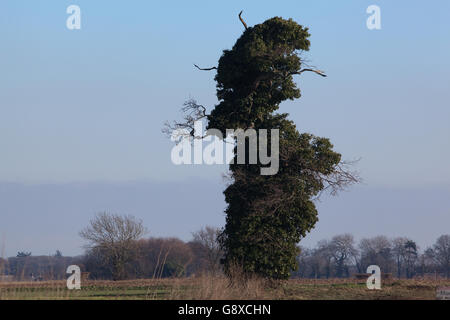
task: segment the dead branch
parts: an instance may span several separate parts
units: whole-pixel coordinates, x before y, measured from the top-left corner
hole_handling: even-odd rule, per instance
[[[314,69],[303,69],[298,72],[295,74],[300,74],[304,72],[313,72],[323,77],[327,77],[327,76],[323,71]]]
[[[195,122],[207,117],[206,108],[202,105],[197,104],[196,100],[190,99],[184,103],[181,110],[184,114],[183,121],[181,122],[173,121],[173,123],[166,122],[162,131],[165,134],[170,137],[176,134],[175,138],[181,138],[185,136],[193,137],[195,139],[200,139],[204,136],[195,136]],[[186,134],[182,133],[186,131]]]
[[[198,69],[202,71],[210,71],[216,69],[217,71],[217,67],[205,68],[200,68],[198,65],[194,64],[194,66]]]
[[[243,11],[241,11],[238,16],[240,20],[244,26],[246,30],[248,29],[247,25],[244,20],[243,20],[241,16]]]
[[[316,196],[314,200],[320,200],[322,194],[327,192],[334,197],[337,193],[341,191],[345,191],[349,186],[362,182],[362,178],[359,176],[359,172],[353,169],[356,164],[361,160],[359,159],[351,161],[342,161],[336,165],[332,174],[328,175],[319,174],[320,179],[324,185],[324,187]]]

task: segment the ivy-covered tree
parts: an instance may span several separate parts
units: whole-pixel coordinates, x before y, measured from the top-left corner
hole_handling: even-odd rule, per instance
[[[239,14],[245,30],[232,49],[224,51],[217,66],[200,70],[216,70],[217,96],[219,102],[210,113],[206,115],[206,108],[191,101],[185,104],[186,121],[168,127],[168,131],[181,128],[190,129],[192,134],[194,121],[201,119],[208,121],[207,129],[218,129],[226,136],[226,129],[279,129],[279,169],[275,175],[261,175],[260,168],[264,167],[259,158],[256,164],[230,164],[230,183],[224,192],[227,204],[226,213],[226,224],[220,236],[224,252],[223,261],[226,273],[237,265],[246,274],[254,274],[273,279],[285,279],[290,276],[290,272],[297,269],[298,243],[314,226],[318,220],[318,214],[313,200],[325,189],[329,189],[334,193],[357,180],[341,160],[341,155],[333,150],[333,146],[328,139],[317,137],[308,133],[299,133],[286,113],[276,113],[282,101],[298,99],[301,93],[294,80],[294,76],[310,71],[325,77],[324,72],[307,67],[303,68],[301,53],[308,50],[310,46],[308,29],[291,20],[275,17],[249,28]],[[269,153],[275,152],[268,143]]]

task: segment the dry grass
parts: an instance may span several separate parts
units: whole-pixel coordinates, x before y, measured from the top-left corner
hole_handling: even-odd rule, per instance
[[[201,276],[192,278],[158,279],[148,279],[117,281],[89,281],[82,283],[82,290],[67,290],[65,281],[25,282],[18,282],[0,283],[0,299],[11,299],[15,300],[28,299],[117,299],[142,299],[231,300],[262,299],[313,300],[322,299],[326,300],[347,299],[389,299],[393,300],[426,299],[435,299],[437,287],[450,286],[450,280],[428,280],[424,279],[404,280],[394,280],[383,282],[381,291],[372,291],[367,289],[364,282],[351,279],[331,279],[327,280],[301,279],[293,279],[281,283],[277,286],[260,279],[238,280],[233,286],[225,276]]]

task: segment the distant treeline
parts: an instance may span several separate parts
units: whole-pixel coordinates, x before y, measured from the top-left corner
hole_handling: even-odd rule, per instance
[[[120,279],[180,277],[192,276],[205,273],[222,273],[220,262],[222,253],[217,242],[218,229],[207,227],[193,234],[193,239],[187,242],[174,238],[151,238],[132,241],[132,245],[128,247],[126,256],[102,246],[97,246],[87,249],[85,255],[74,257],[65,257],[58,251],[53,256],[34,256],[27,252],[19,252],[16,257],[0,260],[0,279],[35,280],[66,279],[66,267],[73,264],[79,265],[82,271],[89,273],[90,279],[119,279],[117,275],[117,260],[112,256],[122,257]],[[317,278],[351,277],[356,273],[364,273],[369,265],[378,265],[384,273],[390,273],[395,277],[408,278],[428,276],[450,277],[450,235],[443,235],[438,238],[433,246],[420,250],[415,241],[407,238],[398,238],[390,239],[384,236],[363,239],[356,244],[352,235],[343,233],[328,240],[319,241],[314,248],[299,247],[300,253],[298,257],[299,269],[292,272],[292,277]]]
[[[383,273],[390,273],[393,277],[404,278],[422,277],[430,275],[450,278],[450,235],[443,235],[438,238],[433,246],[421,250],[413,239],[401,237],[390,239],[384,236],[379,236],[363,239],[356,244],[351,234],[336,235],[330,240],[320,240],[314,248],[302,248],[298,257],[299,269],[292,274],[296,277],[315,278],[349,277],[356,273],[365,273],[369,265],[378,265]]]
[[[178,277],[191,276],[202,273],[221,273],[220,259],[222,255],[216,240],[218,229],[207,227],[193,234],[193,239],[188,243],[176,238],[151,238],[132,241],[132,245],[127,247],[126,259],[122,259],[123,269],[120,279]],[[117,248],[113,248],[101,246],[96,246],[86,250],[84,255],[73,257],[66,257],[59,251],[49,256],[34,256],[29,252],[18,252],[17,256],[6,259],[0,258],[0,275],[3,279],[18,280],[55,280],[67,278],[66,270],[68,266],[74,264],[80,266],[82,272],[88,272],[90,279],[118,279],[114,273],[117,268],[117,256],[121,257]]]

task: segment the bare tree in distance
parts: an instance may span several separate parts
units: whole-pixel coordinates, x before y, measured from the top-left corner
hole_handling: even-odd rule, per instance
[[[328,239],[323,239],[318,242],[315,250],[315,255],[317,255],[319,259],[318,264],[319,270],[318,268],[319,273],[320,271],[321,266],[324,270],[325,276],[328,280],[332,275],[332,261],[333,259],[331,247],[331,241],[327,240]]]
[[[126,265],[133,257],[133,255],[136,251],[137,241],[146,233],[146,229],[141,221],[130,215],[124,215],[124,216],[103,212],[96,215],[96,217],[90,221],[90,225],[86,227],[79,233],[82,238],[88,241],[87,248],[99,250],[105,263],[110,270],[114,280],[124,279],[126,275]]]
[[[414,266],[418,258],[418,247],[416,243],[412,240],[408,238],[404,237],[399,237],[392,240],[392,252],[397,264],[397,277],[400,278],[403,272],[407,278],[412,278],[414,275]]]
[[[357,251],[354,246],[354,239],[353,235],[349,234],[343,234],[341,235],[337,235],[332,238],[330,245],[330,252],[333,258],[336,270],[336,276],[338,277],[349,276],[349,269],[348,271],[350,261],[356,257]]]
[[[445,274],[446,278],[450,278],[450,234],[446,234],[441,236],[437,239],[435,244],[433,245],[433,249],[434,257],[436,261],[442,269],[443,273]]]
[[[208,270],[214,274],[219,272],[221,268],[220,261],[223,255],[218,238],[220,233],[220,229],[211,226],[207,226],[199,230],[199,231],[192,233],[193,237],[193,241],[202,245],[206,251],[206,258],[208,265]]]
[[[359,261],[358,270],[360,273],[364,273],[369,265],[374,264],[379,266],[384,273],[390,273],[394,267],[394,256],[392,247],[394,243],[385,236],[381,235],[369,238],[363,238],[359,243],[360,257]]]

